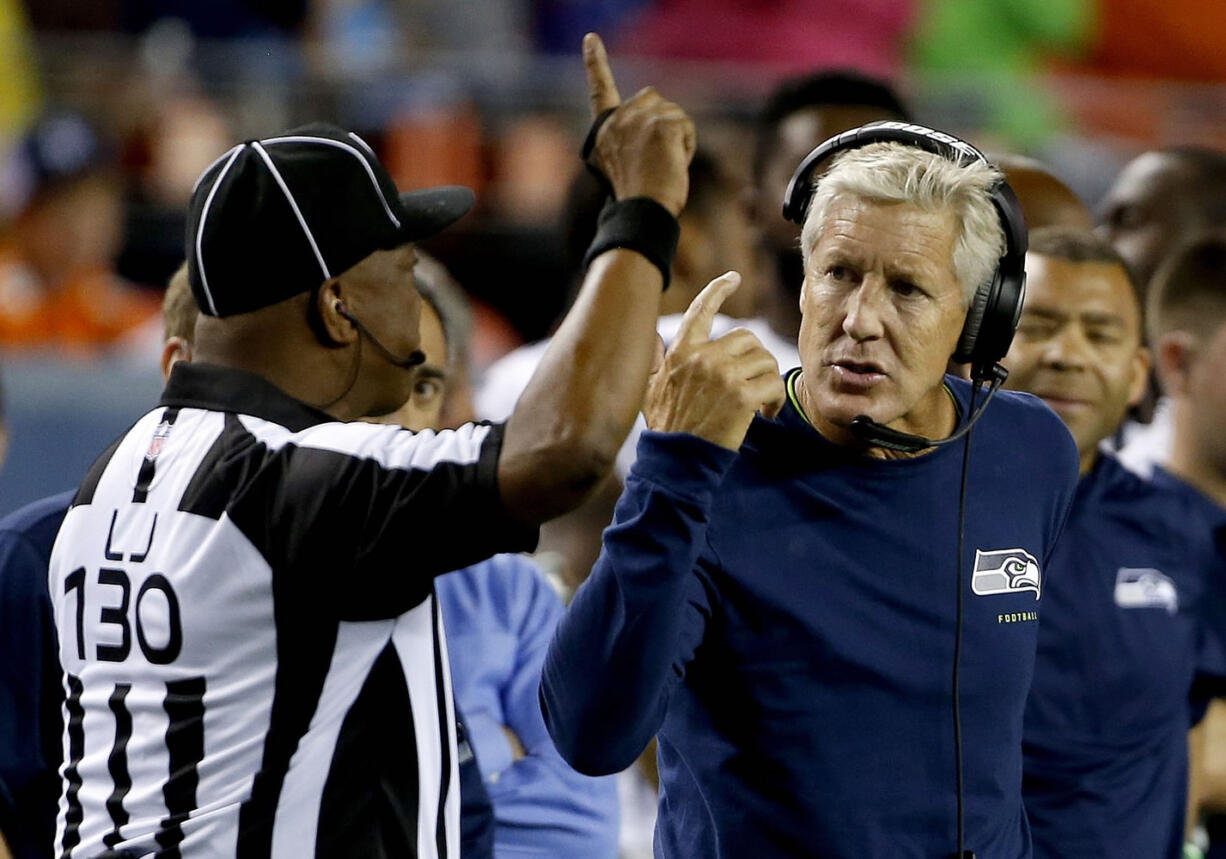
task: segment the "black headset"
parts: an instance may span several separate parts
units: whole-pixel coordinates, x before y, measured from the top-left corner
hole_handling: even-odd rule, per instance
[[[957,363],[971,363],[973,379],[984,382],[990,378],[997,364],[1007,353],[1017,326],[1025,294],[1025,257],[1028,245],[1028,233],[1021,207],[1012,188],[1002,179],[990,189],[990,198],[998,213],[1005,237],[1005,248],[991,280],[978,288],[971,302],[957,346],[952,357]],[[989,163],[983,153],[967,142],[944,132],[907,122],[890,120],[871,123],[839,134],[821,143],[804,158],[790,180],[783,203],[783,214],[789,221],[803,225],[815,187],[814,176],[822,165],[837,153],[881,142],[896,142],[922,149],[962,165],[978,161]]]

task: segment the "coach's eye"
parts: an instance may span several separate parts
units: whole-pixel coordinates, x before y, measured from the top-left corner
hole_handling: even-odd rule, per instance
[[[923,294],[923,290],[913,283],[909,281],[900,279],[892,282],[891,287],[895,294],[904,297],[909,297]]]
[[[833,280],[841,282],[850,280],[852,276],[851,271],[848,267],[841,265],[832,265],[827,270],[827,276]]]

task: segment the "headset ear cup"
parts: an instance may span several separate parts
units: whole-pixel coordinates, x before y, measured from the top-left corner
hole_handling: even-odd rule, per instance
[[[976,290],[967,313],[957,346],[953,354],[953,360],[958,363],[970,363],[975,356],[976,347],[980,340],[980,334],[991,299],[999,290],[999,271],[989,283]]]

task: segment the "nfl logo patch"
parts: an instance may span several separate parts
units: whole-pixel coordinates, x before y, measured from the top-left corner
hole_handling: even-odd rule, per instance
[[[159,455],[171,430],[171,425],[163,421],[156,427],[148,449],[145,455],[145,460],[153,460]]]

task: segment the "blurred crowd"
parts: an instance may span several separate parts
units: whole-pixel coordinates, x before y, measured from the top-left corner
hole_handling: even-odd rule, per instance
[[[404,188],[455,182],[478,190],[478,214],[435,249],[477,301],[476,369],[517,343],[545,335],[565,304],[564,178],[574,170],[573,149],[583,132],[582,99],[567,69],[581,33],[598,29],[631,65],[631,81],[668,79],[676,98],[704,121],[704,139],[733,175],[750,179],[753,119],[771,87],[786,77],[821,69],[847,69],[891,80],[926,122],[970,135],[987,148],[1037,156],[1092,206],[1128,158],[1153,144],[1226,141],[1215,82],[1226,76],[1212,30],[1223,26],[1202,0],[1178,0],[1157,10],[1135,0],[1016,0],[1002,5],[950,0],[793,0],[767,3],[622,0],[470,0],[462,3],[331,0],[274,3],[234,0],[220,4],[115,1],[91,3],[0,3],[0,150],[6,166],[0,206],[4,273],[0,291],[0,344],[5,348],[93,351],[131,345],[156,293],[181,259],[182,210],[196,175],[232,139],[249,139],[323,115],[364,132]],[[511,300],[496,273],[511,258],[524,283]]]
[[[0,353],[11,367],[66,361],[100,387],[114,362],[153,364],[172,336],[161,315],[166,284],[182,262],[186,204],[200,171],[235,142],[320,117],[363,132],[401,188],[461,183],[477,190],[478,209],[455,229],[422,246],[432,255],[429,300],[444,332],[449,394],[434,425],[507,417],[573,295],[604,194],[576,157],[588,121],[574,56],[582,32],[599,29],[627,63],[626,92],[652,80],[696,117],[699,140],[665,314],[680,313],[708,280],[732,268],[746,280],[718,324],[752,329],[785,369],[795,364],[801,267],[796,229],[778,217],[785,184],[803,154],[831,134],[877,119],[908,119],[959,132],[994,154],[1020,197],[1030,226],[1094,227],[1130,265],[1141,293],[1179,243],[1226,222],[1226,22],[1214,0],[1008,0],[771,0],[335,0],[184,2],[180,0],[0,0]],[[621,485],[614,479],[581,509],[545,526],[537,558],[564,596],[581,582],[594,561]],[[1156,378],[1112,444],[1143,468],[1165,457],[1170,445],[1169,407]],[[649,856],[654,802],[654,753],[620,786],[621,856]],[[1206,752],[1205,820],[1212,831],[1226,801],[1226,742]],[[515,733],[510,753],[486,779],[495,798],[513,796],[512,766],[530,752]]]

